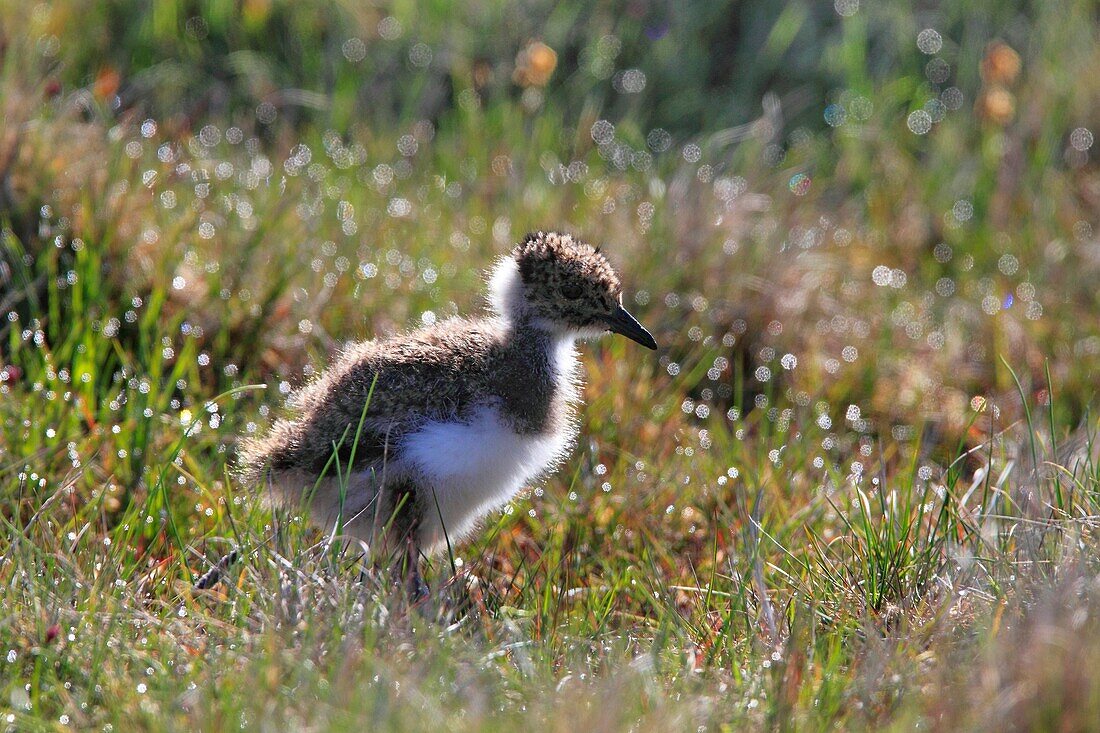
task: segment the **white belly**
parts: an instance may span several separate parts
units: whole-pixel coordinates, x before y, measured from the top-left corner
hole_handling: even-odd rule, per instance
[[[558,433],[539,435],[520,435],[498,419],[494,411],[484,408],[470,420],[461,422],[431,422],[405,437],[401,445],[402,463],[420,475],[425,486],[430,488],[421,499],[424,514],[421,535],[426,550],[443,543],[445,538],[454,543],[471,529],[478,518],[506,504],[525,484],[556,465],[567,454],[576,432],[571,426]]]

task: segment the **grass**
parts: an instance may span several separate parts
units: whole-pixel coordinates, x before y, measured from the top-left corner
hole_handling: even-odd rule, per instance
[[[648,42],[652,19],[573,8],[533,13],[546,31],[510,24],[505,7],[485,2],[458,20],[445,8],[326,9],[257,3],[239,26],[226,3],[160,5],[147,16],[133,5],[74,1],[0,10],[0,49],[0,717],[11,730],[318,729],[624,729],[1089,729],[1100,710],[1100,687],[1088,672],[1100,641],[1096,526],[1100,491],[1095,383],[1100,353],[1095,226],[1097,69],[1095,3],[1064,3],[1053,25],[1038,8],[949,5],[926,17],[894,3],[827,18],[796,5],[774,16],[752,6],[744,35],[753,81],[728,81],[696,52],[727,31],[702,11],[672,15],[667,37]],[[434,599],[421,614],[347,550],[292,515],[271,515],[230,472],[237,437],[265,428],[289,390],[343,343],[481,307],[481,271],[527,229],[567,226],[606,249],[622,269],[630,305],[663,346],[655,358],[613,339],[585,347],[588,378],[581,442],[565,467],[428,569]],[[514,54],[534,35],[560,51],[550,85],[520,89],[510,80]],[[233,547],[243,558],[212,591],[193,591],[191,582]],[[644,94],[622,93],[600,64],[647,74]],[[1018,75],[994,69],[999,40],[1019,53]],[[422,41],[434,52],[428,68],[393,64]],[[366,38],[363,66],[351,68],[342,43]],[[279,56],[259,42],[282,33],[301,44]],[[927,54],[915,45],[922,28],[938,28],[941,47]],[[722,93],[748,101],[730,108],[690,106]],[[378,37],[384,18],[398,18],[400,38]],[[209,43],[186,33],[202,17]]]

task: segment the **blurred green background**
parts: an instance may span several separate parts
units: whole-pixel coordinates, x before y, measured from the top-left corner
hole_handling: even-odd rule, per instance
[[[617,241],[672,334],[691,329],[681,304],[700,294],[716,340],[739,320],[745,333],[729,357],[752,374],[760,348],[808,350],[826,361],[863,339],[878,359],[861,359],[829,400],[873,399],[869,413],[904,422],[941,421],[945,399],[958,414],[975,393],[1016,390],[998,354],[1023,373],[1028,392],[1043,390],[1049,367],[1073,420],[1093,397],[1097,359],[1094,218],[1099,200],[1093,138],[1099,100],[1094,3],[830,3],[288,3],[218,2],[68,2],[4,7],[6,142],[1,160],[7,218],[25,248],[36,249],[43,205],[75,186],[87,200],[97,153],[118,160],[129,129],[161,149],[134,148],[123,160],[153,159],[182,205],[171,214],[177,247],[155,251],[219,262],[219,277],[260,281],[264,316],[286,311],[291,328],[303,318],[273,240],[300,244],[288,253],[303,269],[326,239],[360,271],[375,243],[442,241],[470,240],[480,264],[528,228],[571,227],[593,239]],[[191,190],[224,189],[215,171],[221,155],[239,183],[241,164],[264,174],[249,217],[229,217],[216,238],[196,237],[201,219],[223,216]],[[117,274],[115,299],[148,294],[162,273],[133,268],[132,241],[112,236],[103,269]],[[242,353],[219,353],[216,360],[252,361],[265,351],[252,339],[279,333],[279,323],[241,324],[255,315],[223,297],[214,327],[249,332]],[[374,318],[425,305],[375,292]],[[805,373],[807,392],[830,391],[837,369]],[[449,213],[420,221],[403,210],[426,202]],[[470,219],[499,224],[492,243],[469,227]],[[187,307],[209,311],[208,289],[192,293]],[[449,295],[471,286],[472,260]],[[866,320],[853,341],[844,323]],[[388,287],[403,292],[408,267]],[[288,201],[308,197],[306,217]],[[141,231],[139,207],[126,230]],[[302,366],[282,345],[280,360]],[[24,318],[31,301],[17,296]],[[337,291],[355,282],[339,276]],[[839,330],[820,326],[835,316]]]
[[[268,126],[277,117],[347,134],[357,124],[373,128],[453,115],[464,91],[472,90],[483,107],[520,103],[525,86],[541,88],[546,112],[571,121],[595,109],[608,119],[628,120],[642,132],[661,126],[682,137],[728,129],[757,118],[765,94],[779,95],[789,132],[801,125],[816,133],[825,129],[824,108],[853,96],[891,94],[887,102],[919,108],[951,85],[964,89],[971,104],[980,85],[979,70],[988,42],[999,39],[1042,64],[1059,64],[1048,83],[1069,84],[1075,66],[1049,54],[1055,51],[1084,52],[1093,30],[1088,23],[1054,23],[1064,17],[1091,18],[1088,4],[932,3],[916,7],[842,0],[836,3],[696,2],[552,3],[548,2],[396,3],[229,1],[140,3],[99,1],[28,5],[8,11],[12,30],[21,22],[40,32],[36,64],[68,89],[85,86],[98,77],[116,76],[113,105],[141,108],[158,119],[191,122],[198,116],[255,123],[258,104],[272,104],[277,114],[260,115]],[[544,42],[556,55],[556,70],[538,83],[516,83],[517,54],[530,41]],[[1079,99],[1069,113],[1088,114],[1088,99]],[[934,32],[922,47],[917,36],[926,28]]]

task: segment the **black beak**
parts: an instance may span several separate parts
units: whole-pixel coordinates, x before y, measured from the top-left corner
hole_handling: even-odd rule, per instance
[[[610,331],[620,334],[652,350],[657,350],[657,344],[652,335],[624,308],[620,304],[608,319],[607,323]]]

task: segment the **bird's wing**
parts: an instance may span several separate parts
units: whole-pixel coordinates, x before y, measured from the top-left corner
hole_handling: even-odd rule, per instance
[[[399,438],[429,418],[459,415],[476,396],[473,375],[483,367],[489,346],[487,337],[484,348],[470,348],[470,331],[465,332],[464,350],[427,331],[422,337],[382,342],[367,342],[351,345],[317,380],[295,393],[290,403],[299,413],[296,418],[280,420],[244,461],[265,462],[276,470],[295,468],[318,474],[338,461],[342,470],[379,467],[394,454]]]

